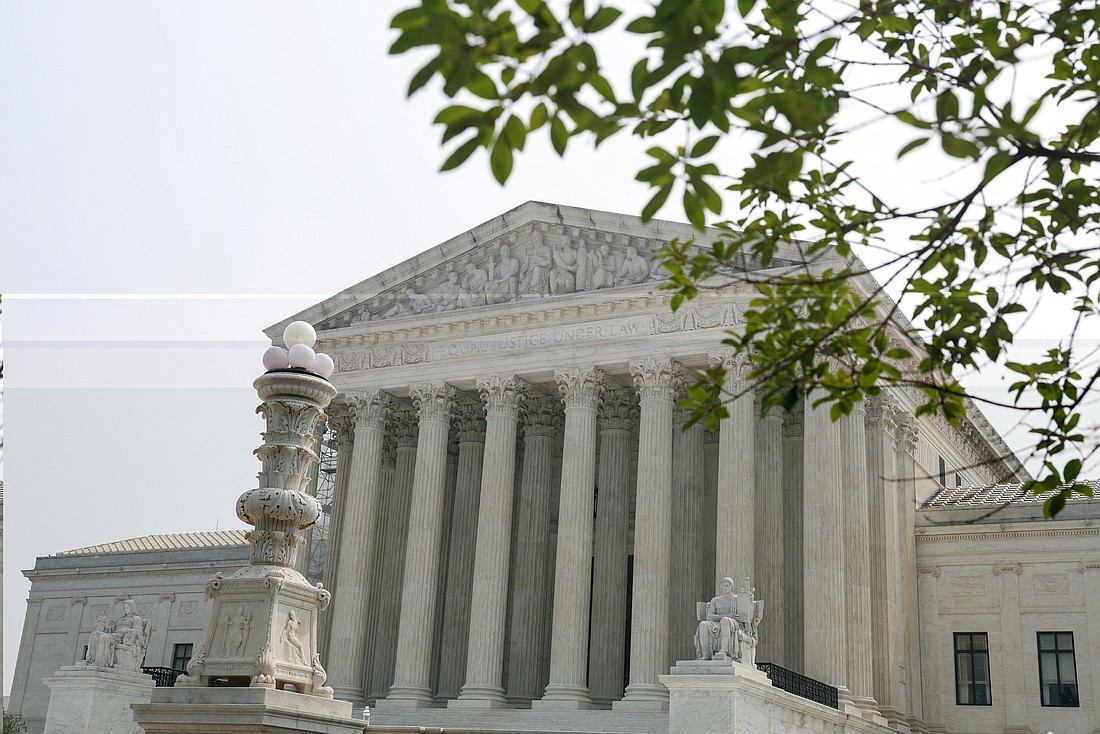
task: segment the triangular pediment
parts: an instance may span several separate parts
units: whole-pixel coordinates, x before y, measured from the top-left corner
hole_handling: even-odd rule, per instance
[[[698,244],[708,244],[689,225],[661,220],[644,223],[637,217],[537,202],[529,202],[418,255],[266,330],[275,339],[288,321],[299,319],[309,321],[320,331],[346,328],[367,322],[402,319],[503,304],[537,300],[583,292],[594,293],[633,288],[665,279],[665,271],[654,263],[654,256],[674,239],[695,239]],[[773,265],[793,264],[794,259]]]

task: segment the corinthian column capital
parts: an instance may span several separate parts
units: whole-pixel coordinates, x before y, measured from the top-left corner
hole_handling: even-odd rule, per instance
[[[599,399],[606,390],[606,376],[603,370],[596,368],[571,367],[555,372],[555,377],[566,408],[575,407],[596,408]]]
[[[521,404],[526,398],[527,383],[521,378],[513,376],[502,376],[494,375],[477,381],[476,386],[485,405],[486,415],[491,416],[504,416],[514,418],[518,415]]]
[[[725,386],[727,390],[736,391],[743,390],[749,386],[749,375],[756,366],[749,354],[731,353],[726,353],[710,355],[708,361],[711,368],[723,368],[726,372]]]
[[[472,404],[466,404],[456,405],[452,414],[453,423],[457,434],[458,443],[469,442],[484,443],[486,432],[486,424],[483,412],[480,406]]]
[[[662,400],[673,401],[684,383],[684,376],[682,367],[673,360],[665,360],[647,359],[639,363],[631,364],[629,368],[636,388],[641,400]]]
[[[356,427],[366,427],[380,430],[384,429],[389,415],[396,405],[396,399],[387,392],[378,390],[374,391],[360,391],[347,394],[345,399],[351,413],[355,420]]]
[[[421,422],[447,422],[454,405],[456,390],[453,386],[446,384],[439,385],[422,384],[409,387],[410,394],[418,411]]]
[[[639,407],[637,395],[634,391],[627,389],[614,389],[606,392],[600,404],[599,411],[599,426],[601,430],[629,430],[636,425],[639,415]]]
[[[525,437],[537,436],[554,437],[561,427],[563,418],[559,400],[549,397],[538,397],[530,396],[523,404],[523,416]]]

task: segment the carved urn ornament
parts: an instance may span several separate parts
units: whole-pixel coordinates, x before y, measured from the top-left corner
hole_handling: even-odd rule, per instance
[[[255,452],[261,463],[257,488],[242,493],[235,508],[239,518],[254,528],[245,535],[250,545],[250,565],[227,577],[217,576],[206,584],[206,596],[213,600],[212,616],[204,631],[204,640],[177,686],[255,686],[291,690],[332,699],[333,694],[320,661],[317,640],[318,614],[329,604],[330,594],[319,583],[313,587],[294,567],[298,551],[304,541],[301,531],[317,523],[322,511],[319,502],[306,491],[317,460],[315,427],[326,420],[323,410],[338,392],[327,380],[334,366],[330,357],[313,351],[317,333],[306,322],[293,322],[282,335],[287,348],[272,346],[262,360],[268,371],[253,383],[263,403],[257,409],[267,422],[262,444]]]

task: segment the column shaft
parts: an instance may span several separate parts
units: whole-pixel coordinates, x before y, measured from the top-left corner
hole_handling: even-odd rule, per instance
[[[866,431],[869,520],[869,542],[871,609],[871,642],[874,698],[878,701],[880,711],[893,729],[903,723],[907,726],[903,713],[904,709],[898,697],[900,685],[897,633],[897,575],[894,570],[899,549],[897,507],[893,497],[897,491],[896,462],[894,444],[894,409],[884,396],[868,400]]]
[[[411,411],[400,411],[395,417],[396,443],[394,477],[391,490],[385,497],[383,514],[379,520],[384,523],[382,563],[382,579],[378,618],[376,622],[378,645],[377,654],[380,659],[380,673],[370,697],[377,699],[385,698],[393,683],[396,660],[398,627],[410,514],[410,505],[417,453],[417,426],[415,414]]]
[[[344,504],[346,500],[353,453],[354,437],[354,421],[349,415],[331,419],[335,427],[337,446],[337,464],[331,505],[329,509],[329,523],[324,565],[322,571],[322,581],[327,588],[333,588],[337,585],[338,572],[338,547]],[[332,660],[331,632],[332,614],[331,607],[321,613],[319,634],[324,660]]]
[[[596,369],[571,368],[554,374],[566,406],[553,602],[549,684],[540,704],[565,705],[576,708],[591,705],[587,683],[588,638],[595,470],[596,408],[604,387],[603,371]]]
[[[672,493],[672,436],[674,397],[681,383],[676,364],[670,361],[648,360],[630,367],[640,398],[638,477],[635,510],[635,544],[629,680],[623,699],[615,704],[617,708],[667,708],[668,691],[657,677],[668,672],[668,655],[670,564]]]
[[[784,577],[785,606],[783,620],[776,618],[776,622],[784,625],[784,659],[781,664],[791,669],[799,671],[805,670],[803,652],[804,648],[803,599],[803,455],[804,411],[800,404],[784,416],[782,427],[783,434],[782,459],[783,510],[786,544],[784,551]]]
[[[704,556],[701,540],[704,536],[703,514],[705,502],[704,428],[701,422],[683,430],[692,411],[678,408],[675,412],[673,436],[673,471],[672,538],[669,659],[673,661],[693,658],[695,653],[690,632],[696,616],[695,602],[710,597],[711,576],[707,556]]]
[[[394,491],[396,452],[396,442],[392,433],[387,433],[383,443],[383,455],[378,508],[373,519],[374,528],[372,557],[374,561],[370,570],[370,586],[377,592],[370,595],[368,607],[368,650],[365,688],[369,705],[373,706],[376,699],[385,695],[392,680],[383,685],[383,650],[388,642],[381,637],[384,597],[392,593],[384,584],[386,518],[388,507],[394,500]]]
[[[914,417],[902,415],[898,421],[898,484],[895,499],[897,503],[898,531],[901,551],[898,555],[898,633],[900,641],[899,658],[906,711],[911,726],[922,726],[922,699],[919,651],[919,622],[917,596],[916,554],[914,528],[916,503],[916,473],[915,454],[919,432]]]
[[[432,704],[433,696],[430,684],[432,643],[437,630],[425,620],[433,620],[439,593],[439,558],[450,412],[455,390],[451,387],[423,385],[409,388],[419,412],[419,435],[410,512],[409,539],[406,554],[398,635],[394,682],[386,701],[399,705],[423,706]]]
[[[632,390],[608,390],[599,409],[599,459],[595,527],[595,550],[592,609],[592,624],[589,654],[589,685],[593,700],[603,704],[622,698],[623,691],[628,573],[630,431],[637,419],[637,399]]]
[[[775,406],[766,416],[757,421],[754,465],[756,484],[755,488],[756,576],[754,583],[757,598],[764,600],[766,608],[764,616],[776,622],[765,626],[756,655],[758,660],[780,663],[785,659],[785,633],[784,624],[786,601],[784,565],[785,549],[788,543],[784,522],[784,505],[782,432],[783,412]]]
[[[866,406],[858,401],[849,414],[838,420],[840,435],[838,462],[841,469],[841,481],[844,488],[843,526],[845,565],[845,605],[847,626],[852,630],[871,630],[870,567],[868,515],[869,511],[865,422]],[[851,694],[851,698],[859,707],[878,712],[873,696],[872,650],[864,634],[849,634],[846,639],[846,684]]]
[[[446,651],[440,655],[437,697],[441,699],[453,699],[459,695],[466,666],[476,537],[472,530],[477,527],[478,510],[481,493],[483,462],[485,447],[485,424],[480,405],[462,405],[456,411],[456,424],[459,434],[459,451],[454,500],[451,518],[450,550],[447,555],[444,612],[441,622],[442,638]]]
[[[719,435],[719,460],[717,505],[716,572],[715,588],[722,577],[732,577],[738,589],[745,577],[752,578],[754,574],[755,514],[753,502],[755,483],[755,420],[754,397],[745,379],[752,363],[746,357],[711,357],[712,364],[721,364],[727,371],[727,381],[723,398],[729,415],[721,424]]]
[[[509,648],[508,701],[517,703],[536,699],[541,695],[544,663],[545,613],[550,583],[550,505],[552,490],[552,456],[554,437],[562,422],[559,401],[549,398],[529,398],[524,413],[524,452],[515,542],[515,567],[512,596],[514,606],[510,623]]]
[[[804,651],[805,673],[811,677],[837,687],[844,686],[846,666],[845,601],[841,479],[838,461],[839,428],[830,418],[829,405],[813,408],[813,402],[823,394],[816,390],[807,397],[805,408],[804,465],[804,564]]]
[[[387,393],[376,391],[347,396],[348,401],[356,420],[352,464],[345,504],[343,527],[338,552],[342,562],[332,601],[331,644],[336,651],[352,651],[358,654],[336,654],[329,661],[329,676],[336,698],[350,701],[357,707],[364,707],[366,698],[363,688],[365,675],[366,622],[374,526],[373,519],[378,507],[386,419],[394,401]]]
[[[477,541],[473,572],[473,589],[466,674],[460,697],[461,703],[489,707],[501,706],[505,703],[503,683],[504,648],[507,614],[509,561],[515,476],[517,421],[524,388],[522,381],[514,377],[503,378],[494,376],[477,384],[486,406],[486,452],[481,483],[482,494],[477,523]]]

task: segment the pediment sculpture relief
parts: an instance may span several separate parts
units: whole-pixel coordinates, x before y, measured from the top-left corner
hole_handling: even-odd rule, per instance
[[[558,226],[531,225],[386,291],[322,324],[318,328],[337,328],[367,321],[443,312],[532,298],[593,291],[666,279],[665,270],[651,260],[664,244],[660,241]]]

